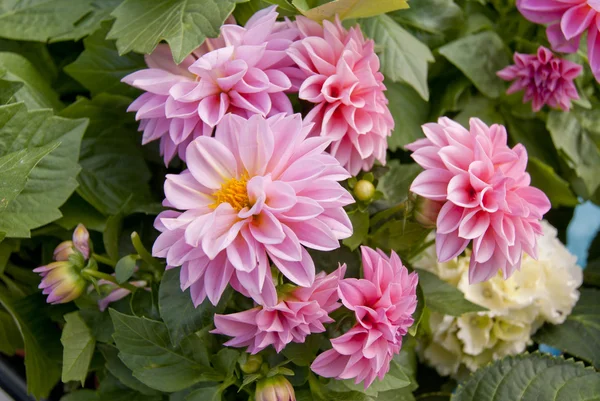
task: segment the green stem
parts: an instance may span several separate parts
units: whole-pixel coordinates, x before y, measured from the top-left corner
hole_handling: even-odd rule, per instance
[[[132,244],[140,257],[154,272],[159,277],[164,270],[163,264],[154,258],[146,249],[142,243],[140,236],[137,232],[133,232],[131,235]]]
[[[95,260],[106,265],[110,266],[114,268],[116,267],[116,263],[114,261],[109,258],[93,253],[92,256]]]
[[[121,283],[123,284],[118,283],[115,277],[111,275],[95,270],[91,270],[85,269],[87,270],[83,270],[82,274],[96,278],[105,280],[115,284],[124,289],[128,290],[133,293],[139,288],[127,283]]]

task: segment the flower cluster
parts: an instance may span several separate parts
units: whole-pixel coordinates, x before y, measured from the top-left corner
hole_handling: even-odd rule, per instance
[[[515,53],[514,58],[515,64],[507,67],[496,73],[499,77],[507,81],[515,81],[506,92],[510,94],[521,90],[525,91],[523,102],[532,101],[532,108],[534,112],[540,111],[544,104],[567,111],[571,108],[571,99],[578,100],[579,96],[573,81],[582,71],[582,67],[578,64],[554,56],[550,50],[541,46],[535,55]]]
[[[517,7],[523,16],[534,23],[548,24],[546,32],[553,49],[558,52],[575,53],[579,48],[581,38],[587,31],[587,47],[589,64],[596,80],[600,82],[600,7],[596,1],[590,0],[517,0]]]
[[[381,381],[389,370],[391,359],[400,352],[403,337],[413,323],[412,315],[417,306],[416,288],[418,280],[416,273],[408,273],[395,251],[388,258],[382,251],[361,247],[364,279],[347,278],[340,282],[338,292],[344,306],[355,313],[356,323],[350,330],[341,336],[331,340],[333,348],[319,355],[311,366],[312,370],[321,376],[342,379],[355,378],[355,384],[364,381],[365,389],[378,377]]]
[[[490,310],[485,312],[469,313],[456,317],[432,313],[429,322],[433,336],[423,343],[419,354],[442,375],[459,375],[466,370],[472,371],[506,355],[516,354],[524,351],[527,345],[531,344],[531,337],[543,323],[561,324],[567,318],[579,297],[577,289],[582,284],[582,270],[576,263],[576,257],[569,253],[557,237],[557,230],[546,222],[541,221],[544,236],[539,241],[538,261],[524,254],[521,269],[507,280],[497,275],[487,282],[469,285],[468,272],[471,255],[462,256],[443,263],[436,263],[434,252],[426,253],[415,265],[434,273],[463,292],[466,299]]]
[[[550,208],[550,202],[544,193],[538,189],[530,186],[530,175],[525,171],[527,164],[527,153],[525,147],[519,144],[512,149],[507,146],[507,134],[504,127],[496,124],[489,127],[479,119],[471,118],[469,131],[450,119],[443,117],[438,122],[422,125],[426,138],[418,140],[406,147],[413,151],[412,158],[425,169],[412,183],[411,191],[425,198],[444,203],[437,218],[436,237],[437,256],[442,263],[461,254],[473,239],[473,254],[470,261],[469,279],[472,284],[488,280],[501,270],[505,279],[511,276],[520,266],[523,251],[536,257],[536,237],[542,234],[539,221]]]

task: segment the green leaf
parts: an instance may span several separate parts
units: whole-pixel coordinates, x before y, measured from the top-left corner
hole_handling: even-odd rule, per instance
[[[102,381],[98,390],[99,401],[164,401],[162,394],[148,395],[132,390],[126,386],[110,373],[107,373]]]
[[[584,270],[584,283],[591,286],[600,287],[600,259],[596,259],[589,262]]]
[[[133,53],[121,56],[118,53],[114,42],[104,39],[109,29],[109,24],[104,24],[102,28],[83,41],[85,49],[74,62],[66,66],[63,70],[90,91],[93,97],[102,92],[128,96],[137,96],[141,91],[121,82],[122,78],[129,74],[146,67],[143,56]]]
[[[23,149],[29,149],[43,147],[49,144],[60,142],[59,146],[40,161],[32,171],[23,191],[14,199],[4,211],[0,212],[0,232],[6,232],[8,237],[29,237],[31,229],[47,224],[61,217],[59,208],[68,198],[77,186],[75,178],[80,169],[77,163],[82,135],[87,125],[87,121],[82,119],[74,120],[56,117],[48,110],[27,111],[23,103],[0,106],[0,156]]]
[[[55,142],[42,147],[22,150],[10,153],[0,157],[0,213],[4,211],[13,200],[21,193],[25,186],[31,172],[42,159],[52,151],[58,147],[59,143]]]
[[[174,61],[179,64],[208,37],[217,37],[219,33],[219,28],[234,9],[236,1],[228,0],[126,0],[110,14],[116,18],[115,22],[106,39],[115,39],[120,55],[133,51],[140,53],[151,53],[160,41],[164,40],[168,43],[173,55]]]
[[[75,23],[87,14],[91,9],[89,0],[80,0],[76,1],[68,0],[14,0],[0,2],[0,37],[19,40],[46,42],[52,37],[72,29]]]
[[[101,94],[91,100],[82,98],[63,110],[61,115],[72,118],[87,117],[91,122],[82,143],[80,162],[82,170],[78,177],[79,186],[77,190],[78,194],[101,212],[108,215],[117,215],[128,201],[128,205],[147,204],[151,198],[148,182],[150,178],[150,173],[142,155],[136,123],[133,116],[124,112],[131,99],[115,95]]]
[[[119,259],[119,240],[122,230],[123,217],[121,213],[118,213],[109,217],[106,222],[106,227],[103,233],[103,242],[106,252],[111,260],[115,261]]]
[[[409,329],[409,334],[413,336],[413,337],[417,335],[418,328],[423,317],[426,303],[425,297],[423,292],[422,287],[419,282],[416,289],[417,301],[417,306],[415,311],[413,315],[414,322]]]
[[[205,387],[195,390],[185,397],[185,401],[221,401],[221,397],[223,391],[219,385],[214,385],[216,386]]]
[[[467,76],[480,91],[485,95],[492,98],[496,98],[504,92],[505,88],[505,84],[501,79],[496,76],[496,72],[505,67],[509,61],[507,52],[501,38],[495,33],[491,31],[487,31],[465,37],[449,43],[440,48],[439,52]]]
[[[93,230],[101,232],[105,230],[107,223],[107,218],[98,211],[92,206],[75,193],[67,201],[60,209],[63,217],[56,221],[55,223],[67,230],[72,230],[80,223],[84,225],[88,230]]]
[[[19,54],[6,52],[0,52],[0,69],[5,71],[2,79],[13,82],[21,82],[25,85],[14,94],[14,98],[17,102],[23,101],[29,109],[52,108],[56,110],[62,109],[63,105],[59,99],[58,95],[52,88],[46,78],[42,76],[29,60]]]
[[[408,197],[411,183],[422,170],[420,166],[414,163],[408,164],[401,164],[396,158],[388,164],[389,170],[380,180],[378,186],[378,190],[382,191],[385,197],[389,202],[391,206],[404,202]]]
[[[585,368],[583,364],[561,358],[535,353],[506,357],[478,370],[457,388],[451,399],[453,401],[506,401],[521,400],[588,401],[597,400],[600,393],[600,374],[589,368]]]
[[[596,369],[600,369],[600,310],[598,307],[598,300],[600,300],[600,289],[582,288],[580,290],[581,295],[579,300],[572,311],[563,324],[557,325],[546,324],[535,334],[534,338],[536,342],[546,344],[591,363]]]
[[[20,332],[25,346],[25,362],[28,393],[39,399],[47,397],[51,390],[60,379],[61,371],[56,359],[60,354],[60,348],[59,335],[55,325],[49,319],[45,311],[46,305],[40,293],[17,301],[11,300],[4,291],[0,291],[0,303],[12,317]]]
[[[385,223],[374,233],[370,236],[369,241],[370,246],[377,247],[387,250],[394,250],[399,253],[401,257],[406,258],[410,255],[412,249],[423,243],[430,230],[424,228],[420,225],[413,222],[393,219]]]
[[[0,70],[0,105],[4,105],[16,101],[14,96],[16,92],[17,92],[25,85],[21,82],[15,82],[2,79],[4,78],[5,72]]]
[[[85,389],[81,390],[75,391],[65,395],[59,401],[101,401],[100,397],[96,391]]]
[[[369,228],[369,213],[366,211],[361,211],[358,209],[356,209],[348,213],[353,228],[353,232],[352,236],[343,240],[343,244],[350,248],[352,250],[354,250],[360,246],[368,234]]]
[[[85,382],[92,357],[94,352],[96,341],[88,327],[78,311],[69,313],[64,316],[66,323],[62,332],[61,341],[64,349],[63,353],[62,382],[75,381],[80,381],[83,387]]]
[[[212,364],[218,372],[222,374],[223,377],[227,378],[231,378],[235,373],[235,368],[238,360],[240,356],[240,351],[234,349],[228,348],[223,348],[215,355],[211,359]]]
[[[133,373],[134,377],[150,387],[161,391],[170,392],[178,391],[204,380],[203,374],[209,369],[193,359],[193,350],[180,347],[173,347],[170,343],[167,327],[161,322],[139,317],[129,316],[110,309],[111,315],[115,329],[113,337],[119,350],[119,357]]]
[[[573,169],[583,184],[572,183],[577,192],[587,198],[593,195],[600,185],[600,174],[598,174],[598,166],[600,166],[600,151],[590,137],[589,133],[585,130],[577,119],[574,111],[569,113],[556,111],[553,110],[548,114],[547,127],[550,132],[554,144],[562,158],[569,168]]]
[[[0,310],[0,353],[10,356],[14,356],[16,349],[22,349],[24,345],[19,329],[17,325],[10,314],[4,310]]]
[[[74,26],[67,31],[59,35],[52,37],[52,42],[70,40],[77,41],[95,32],[100,28],[103,21],[112,19],[111,12],[124,0],[92,0],[90,4],[90,11],[82,18],[76,22]]]
[[[107,370],[124,385],[132,389],[145,395],[156,395],[160,393],[147,386],[133,376],[132,371],[118,358],[118,349],[112,345],[104,344],[100,344],[99,348],[106,361],[105,365]]]
[[[499,124],[504,124],[504,119],[498,110],[497,104],[493,101],[481,95],[470,96],[463,106],[461,111],[453,118],[454,120],[468,129],[469,127],[469,122],[470,118],[475,117],[479,118],[488,125],[496,123]]]
[[[207,299],[195,309],[191,297],[189,289],[182,291],[180,285],[180,269],[166,270],[163,276],[159,290],[159,308],[161,317],[168,329],[172,345],[177,345],[187,336],[212,324],[214,313],[223,313],[232,293],[226,290],[219,303],[215,308]]]
[[[121,284],[127,281],[132,276],[134,272],[136,267],[136,263],[138,259],[138,255],[126,255],[119,260],[116,265],[115,270],[115,276],[118,283]]]
[[[465,299],[463,293],[456,288],[440,279],[435,275],[427,271],[420,269],[416,269],[419,276],[419,283],[423,291],[427,307],[434,311],[447,315],[456,316],[460,316],[465,313],[472,312],[486,311],[488,309],[473,303]]]
[[[337,16],[342,20],[349,19],[366,18],[375,16],[396,10],[408,8],[409,6],[406,0],[378,0],[376,3],[371,0],[335,0],[308,10],[302,7],[298,7],[301,2],[292,1],[302,13],[305,16],[319,22],[326,19],[332,19]]]
[[[531,176],[532,185],[542,190],[549,198],[553,207],[566,206],[574,207],[579,203],[577,197],[575,196],[570,188],[569,183],[557,174],[553,168],[547,165],[535,157],[529,157],[528,162],[527,170]]]
[[[425,101],[419,96],[417,92],[405,84],[385,81],[385,84],[387,88],[386,95],[389,101],[389,108],[395,123],[395,127],[391,135],[388,139],[388,146],[389,150],[394,151],[424,136],[420,126],[428,121],[429,107],[429,103]]]
[[[372,18],[361,20],[360,24],[366,36],[371,37],[382,50],[380,56],[381,69],[386,78],[396,82],[401,81],[414,88],[424,100],[429,100],[429,91],[427,83],[427,74],[428,62],[433,62],[434,58],[429,48],[400,26],[389,15],[380,15]]]

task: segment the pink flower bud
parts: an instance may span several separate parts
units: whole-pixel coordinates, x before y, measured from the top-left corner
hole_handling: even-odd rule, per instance
[[[72,241],[68,240],[69,241],[64,241],[57,246],[54,251],[53,256],[54,260],[57,261],[64,261],[68,260],[69,256],[70,255],[74,252],[74,248],[73,250],[74,245]]]
[[[426,228],[435,228],[438,215],[444,203],[432,200],[419,196],[418,195],[416,202],[414,213],[414,217],[417,222]]]
[[[76,228],[73,234],[73,243],[76,249],[78,249],[83,255],[86,260],[89,258],[90,252],[89,233],[83,224],[79,224]]]
[[[43,294],[48,295],[47,302],[53,304],[67,303],[79,297],[84,291],[86,286],[86,282],[80,274],[79,270],[69,261],[56,261],[44,266],[39,267],[33,270],[35,273],[39,273],[42,278],[41,282],[38,288],[43,289]]]
[[[283,375],[279,375],[272,377],[263,379],[258,382],[256,388],[256,401],[295,401],[296,399],[293,387],[289,381]]]

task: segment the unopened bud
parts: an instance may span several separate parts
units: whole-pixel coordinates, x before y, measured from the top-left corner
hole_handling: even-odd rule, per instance
[[[80,251],[86,260],[90,257],[90,253],[89,232],[88,231],[83,224],[79,224],[74,231],[73,236],[73,243],[76,248]]]
[[[437,201],[432,200],[419,196],[418,196],[416,200],[414,211],[414,219],[425,228],[435,228],[438,215],[444,203]]]
[[[44,266],[39,267],[33,270],[35,273],[39,273],[42,278],[41,282],[38,288],[43,289],[43,294],[48,296],[47,303],[55,304],[66,303],[78,298],[84,291],[86,287],[86,282],[80,274],[80,270],[69,261],[56,261]]]
[[[354,187],[354,193],[357,199],[361,201],[368,201],[374,196],[375,192],[375,188],[372,182],[365,180],[359,180]]]
[[[273,377],[263,379],[258,382],[256,388],[256,401],[296,401],[295,393],[292,385],[283,375],[278,375]]]
[[[54,251],[53,256],[54,260],[59,261],[65,261],[69,259],[69,255],[73,254],[74,252],[74,246],[73,242],[69,240],[70,241],[64,241],[57,246]]]
[[[245,363],[241,364],[240,365],[242,371],[247,374],[252,374],[257,372],[260,370],[263,360],[263,358],[259,355],[249,355],[246,360]]]

